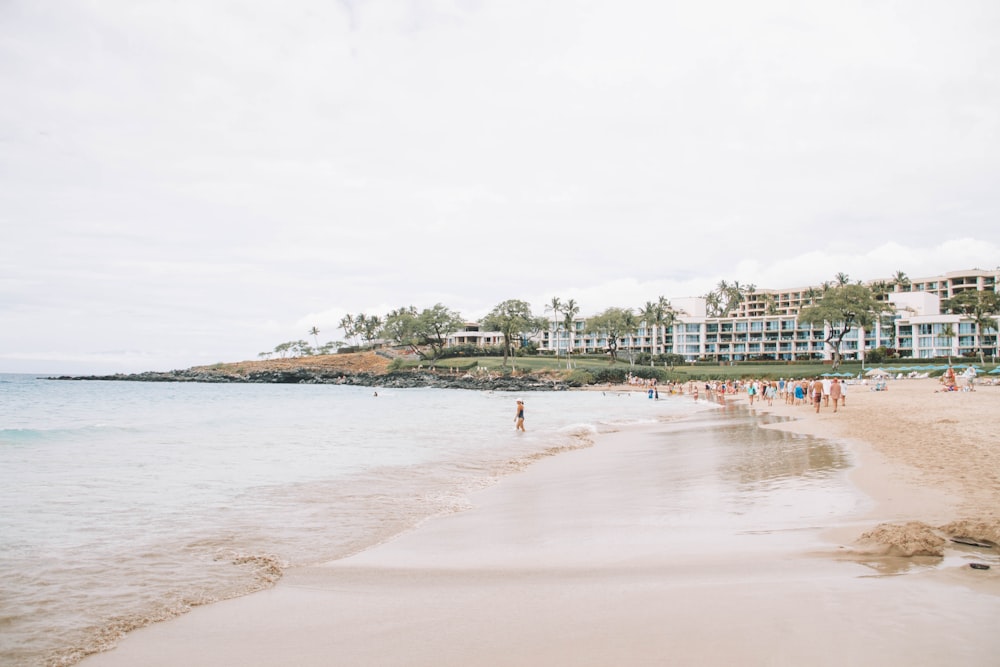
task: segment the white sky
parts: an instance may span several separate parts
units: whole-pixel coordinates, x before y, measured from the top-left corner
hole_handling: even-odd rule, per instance
[[[900,269],[912,277],[1000,265],[1000,2],[850,0],[826,3],[784,1],[340,0],[2,0],[0,9],[0,372],[130,372],[248,359],[319,327],[321,342],[344,339],[337,325],[344,313],[382,314],[398,306],[444,304],[473,320],[506,298],[526,299],[539,315],[551,297],[574,298],[586,316],[611,305],[640,307],[646,300],[702,295],[722,278],[774,288],[821,283],[841,270],[854,279],[887,278]]]

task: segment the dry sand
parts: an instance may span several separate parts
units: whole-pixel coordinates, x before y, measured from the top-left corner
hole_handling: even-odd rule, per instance
[[[133,633],[114,651],[87,659],[85,665],[544,665],[936,665],[940,664],[995,665],[1000,651],[1000,571],[995,549],[959,545],[948,539],[957,534],[996,541],[1000,487],[1000,453],[993,434],[1000,411],[1000,387],[983,387],[972,393],[939,394],[933,381],[910,380],[893,383],[886,393],[850,386],[846,407],[837,413],[780,405],[755,409],[794,419],[775,426],[845,440],[858,457],[852,479],[873,499],[853,515],[830,525],[788,535],[759,536],[771,548],[736,552],[685,542],[649,523],[644,465],[657,441],[647,428],[604,436],[596,446],[546,459],[474,496],[475,509],[433,520],[385,545],[325,566],[293,570],[272,590],[195,610],[189,615]],[[898,555],[926,548],[942,550],[944,557]],[[969,562],[992,563],[991,570],[971,570]]]

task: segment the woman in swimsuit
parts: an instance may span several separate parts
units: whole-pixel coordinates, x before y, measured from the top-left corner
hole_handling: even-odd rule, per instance
[[[516,425],[516,430],[525,431],[524,424],[524,406],[523,401],[519,400],[517,402],[517,410],[515,419]]]

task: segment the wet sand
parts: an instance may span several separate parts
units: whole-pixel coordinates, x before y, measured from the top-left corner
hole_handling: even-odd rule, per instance
[[[754,407],[782,421],[766,428],[818,435],[837,440],[854,464],[848,476],[860,491],[850,509],[776,508],[789,522],[750,521],[742,531],[700,524],[717,516],[699,509],[705,498],[662,491],[681,482],[670,478],[663,426],[632,429],[601,437],[596,446],[545,459],[472,497],[474,509],[433,519],[386,544],[326,566],[294,569],[272,590],[194,610],[183,617],[135,632],[113,651],[85,660],[84,665],[611,665],[844,665],[994,664],[1000,643],[994,622],[1000,610],[1000,560],[992,550],[950,543],[940,528],[961,520],[978,525],[980,539],[996,528],[1000,494],[997,447],[989,429],[1000,409],[1000,388],[986,387],[969,394],[935,394],[932,380],[893,383],[887,393],[851,386],[846,407],[836,414],[794,406]],[[837,448],[809,446],[799,478],[821,474],[837,480]],[[918,525],[942,538],[942,557],[900,556]],[[704,437],[708,429],[696,423],[678,426],[680,437]],[[881,525],[903,529],[883,531],[862,544],[857,539]],[[746,411],[743,397],[729,400],[731,410]],[[991,563],[991,570],[972,570],[969,562]]]

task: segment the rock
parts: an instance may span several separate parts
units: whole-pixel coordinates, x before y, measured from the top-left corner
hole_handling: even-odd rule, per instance
[[[569,384],[528,376],[509,377],[505,376],[492,377],[456,376],[425,371],[401,371],[382,373],[330,371],[306,368],[250,371],[243,373],[209,370],[203,367],[195,369],[96,376],[61,376],[53,379],[66,380],[161,382],[246,383],[297,384],[339,384],[343,385],[400,388],[430,387],[475,390],[508,391],[559,391],[569,389]]]

